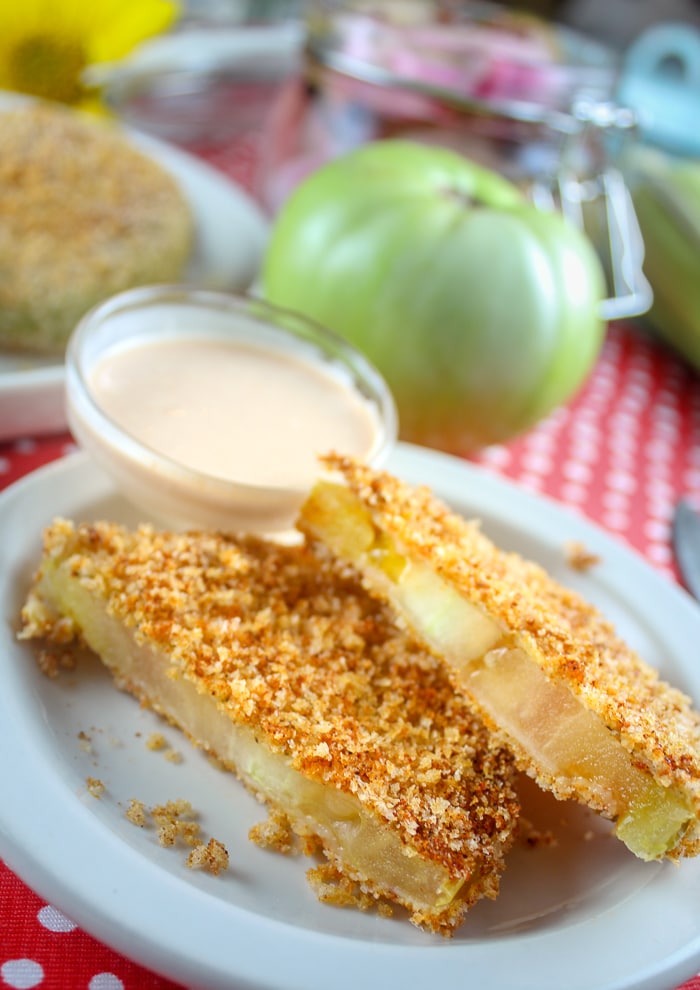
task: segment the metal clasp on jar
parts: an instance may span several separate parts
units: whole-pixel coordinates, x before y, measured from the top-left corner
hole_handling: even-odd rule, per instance
[[[546,123],[562,137],[556,170],[537,176],[532,183],[528,194],[538,208],[549,210],[557,209],[586,233],[600,256],[607,276],[609,294],[602,304],[602,317],[607,320],[643,315],[650,307],[653,299],[652,289],[643,271],[644,243],[629,189],[621,171],[614,166],[624,144],[635,137],[637,122],[634,112],[613,103],[590,101],[581,96],[574,104],[570,114],[560,114]]]

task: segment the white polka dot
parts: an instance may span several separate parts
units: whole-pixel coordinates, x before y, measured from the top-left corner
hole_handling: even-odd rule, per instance
[[[647,505],[647,514],[653,519],[670,521],[673,516],[675,505],[673,501],[660,498],[649,498]]]
[[[673,500],[675,496],[675,486],[666,478],[659,477],[652,473],[647,480],[646,485],[646,489],[651,496],[667,500]]]
[[[700,487],[700,468],[688,470],[684,475],[684,484],[691,488]]]
[[[600,437],[593,435],[588,437],[584,436],[571,437],[571,451],[572,455],[576,460],[593,461],[597,461],[600,456]]]
[[[616,470],[625,473],[635,473],[637,469],[639,457],[637,448],[631,448],[622,450],[615,449],[611,449],[611,455],[614,462],[614,466]]]
[[[602,392],[598,390],[590,393],[587,399],[590,411],[594,416],[599,414],[608,404],[610,396],[609,390]]]
[[[506,447],[500,446],[493,446],[487,448],[481,452],[480,459],[485,463],[503,467],[509,464],[511,460],[511,453]]]
[[[37,447],[36,441],[30,438],[24,438],[16,441],[14,447],[17,453],[24,454],[29,454],[34,452]]]
[[[646,548],[646,554],[652,562],[659,564],[666,565],[670,564],[672,557],[672,551],[666,544],[656,543],[649,543]]]
[[[601,442],[603,437],[603,428],[597,415],[592,417],[590,416],[583,418],[587,410],[582,410],[582,417],[576,421],[570,432],[572,440],[579,438],[586,438],[592,442]]]
[[[598,425],[590,421],[581,419],[574,422],[571,431],[572,437],[577,439],[581,438],[585,438],[593,442],[599,439],[601,431]]]
[[[566,461],[562,468],[562,474],[568,480],[583,483],[590,481],[592,474],[592,470],[590,465],[585,463],[580,463],[573,461]]]
[[[610,418],[608,425],[613,432],[622,434],[633,433],[639,430],[640,424],[639,416],[632,411],[620,410]]]
[[[572,445],[569,452],[572,458],[584,465],[597,465],[600,459],[600,448],[596,445]]]
[[[15,990],[29,990],[40,985],[44,978],[44,971],[40,964],[30,959],[23,958],[5,962],[0,968],[0,974],[5,984]]]
[[[612,512],[608,511],[603,513],[602,520],[603,524],[609,529],[622,532],[628,529],[630,522],[630,518],[628,514],[623,512]]]
[[[633,415],[638,416],[645,406],[646,397],[641,390],[634,392],[629,392],[621,397],[618,407],[621,411],[628,415]]]
[[[589,491],[587,487],[571,482],[562,485],[561,490],[561,497],[565,502],[573,504],[584,503],[588,496]]]
[[[550,472],[553,466],[553,462],[551,457],[546,455],[543,451],[531,450],[523,454],[522,463],[524,468],[528,471],[534,474],[545,475]]]
[[[609,487],[614,490],[631,493],[637,490],[637,480],[633,474],[619,471],[611,471],[608,475],[606,480]]]
[[[97,974],[91,978],[88,984],[88,990],[124,990],[124,984],[114,973],[107,972]]]
[[[612,381],[616,376],[616,370],[611,366],[612,362],[609,364],[603,364],[596,368],[593,377],[593,381]],[[611,339],[606,340],[605,349],[608,357],[612,358],[617,357],[619,350],[619,345]]]
[[[542,490],[543,480],[539,475],[533,474],[525,471],[519,475],[518,480],[521,485],[531,490],[538,491]]]
[[[673,452],[665,443],[657,444],[654,440],[650,440],[645,449],[645,456],[647,459],[647,468],[652,476],[657,476],[662,473],[667,474],[671,471],[673,456]]]
[[[38,911],[37,917],[41,925],[48,930],[54,932],[71,932],[77,927],[76,924],[51,905],[46,905]]]
[[[649,398],[648,379],[642,382],[637,379],[633,380],[629,379],[623,398],[629,398],[641,404],[646,404]]]
[[[628,380],[631,386],[648,394],[648,390],[651,383],[651,376],[648,371],[639,367],[630,369]]]
[[[555,446],[556,440],[555,436],[551,433],[547,432],[541,432],[533,431],[526,437],[525,446],[528,451],[545,454],[549,454]]]
[[[667,523],[662,520],[656,519],[648,519],[644,524],[643,530],[645,535],[652,541],[663,541],[667,539],[669,535],[669,528]]]
[[[630,500],[628,494],[624,492],[606,490],[603,493],[601,499],[603,506],[610,511],[625,511],[628,509]]]
[[[0,474],[4,473],[8,473],[10,469],[10,463],[8,459],[4,457],[0,457]]]
[[[607,440],[610,445],[620,449],[636,448],[639,444],[639,437],[632,431],[613,430],[607,431]]]
[[[563,406],[556,409],[550,414],[548,418],[541,422],[539,428],[544,430],[555,431],[562,428],[569,418],[571,412],[567,407]]]
[[[677,422],[666,422],[659,421],[653,425],[650,432],[652,439],[656,441],[657,445],[661,443],[668,443],[675,440],[679,432],[679,428]]]

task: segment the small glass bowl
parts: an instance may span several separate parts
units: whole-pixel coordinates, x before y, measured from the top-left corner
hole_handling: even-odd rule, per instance
[[[244,476],[230,479],[196,470],[151,447],[138,436],[124,428],[102,408],[90,381],[97,363],[126,348],[174,340],[230,342],[299,360],[350,391],[371,416],[373,431],[371,447],[360,455],[369,464],[379,464],[395,444],[399,426],[393,398],[382,376],[362,354],[342,338],[295,313],[271,305],[257,298],[168,286],[152,286],[122,292],[90,311],[77,326],[68,345],[66,360],[67,421],[76,440],[110,476],[121,493],[144,514],[144,521],[174,529],[201,529],[289,536],[300,506],[316,477],[323,474],[322,468],[302,486],[266,484]],[[222,432],[253,428],[243,409],[240,416],[228,417],[221,425]]]

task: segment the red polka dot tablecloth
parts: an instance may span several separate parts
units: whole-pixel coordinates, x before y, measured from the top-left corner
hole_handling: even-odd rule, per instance
[[[486,450],[477,460],[526,487],[551,496],[577,510],[641,552],[650,562],[670,577],[677,577],[670,541],[672,516],[676,502],[681,496],[700,508],[700,377],[670,351],[632,326],[610,326],[601,358],[583,390],[572,404],[561,408],[515,443]]]
[[[598,364],[578,397],[513,443],[488,449],[475,459],[487,469],[569,505],[642,553],[651,564],[671,580],[678,580],[670,543],[672,513],[676,500],[683,494],[700,510],[700,378],[671,352],[630,325],[611,326]],[[57,905],[47,904],[0,861],[0,989],[30,990],[171,990],[177,985],[150,972],[95,940],[66,917]],[[0,490],[39,467],[75,449],[69,434],[41,437],[20,437],[0,445]],[[249,189],[255,163],[255,143],[231,149],[212,148],[204,157]],[[700,974],[683,985],[683,990],[700,990]],[[697,922],[700,929],[700,891]]]

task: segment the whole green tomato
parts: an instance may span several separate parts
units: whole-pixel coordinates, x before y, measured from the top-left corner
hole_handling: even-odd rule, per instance
[[[262,283],[265,296],[273,303],[302,312],[350,340],[370,358],[387,380],[398,406],[402,439],[464,454],[517,435],[571,397],[589,373],[602,343],[605,328],[599,314],[605,286],[601,263],[588,239],[561,215],[537,210],[512,183],[448,149],[400,140],[386,140],[368,144],[326,165],[303,181],[283,206],[274,223],[263,264]]]

